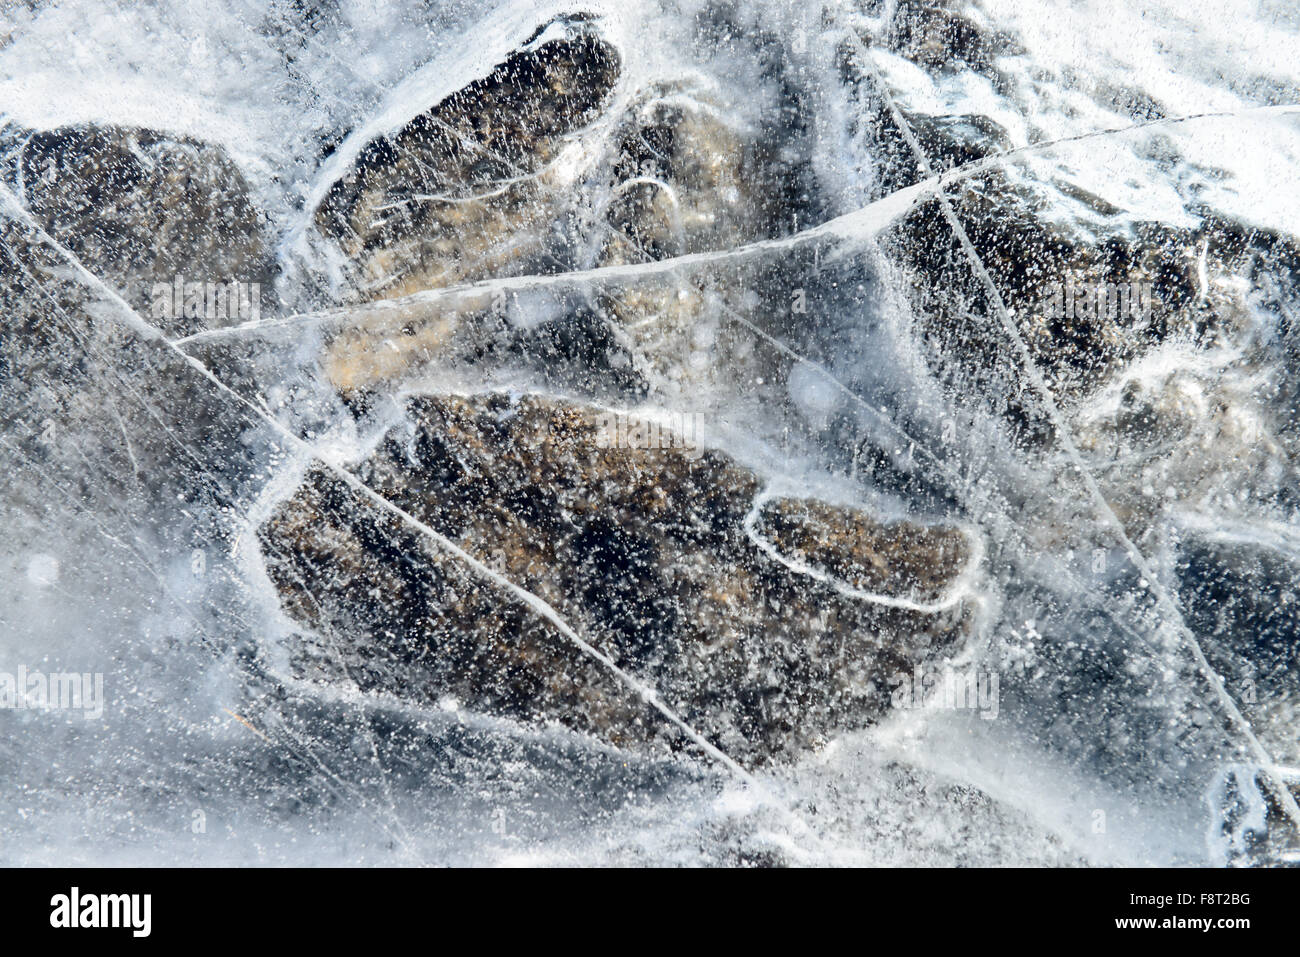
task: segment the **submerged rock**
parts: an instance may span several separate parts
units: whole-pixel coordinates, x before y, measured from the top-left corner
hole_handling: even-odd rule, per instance
[[[789,160],[739,113],[705,89],[685,82],[645,90],[620,124],[604,210],[598,266],[621,266],[734,248],[773,236],[791,225],[795,205],[788,193],[797,176]],[[752,316],[788,299],[787,289],[774,290],[771,278],[721,265],[716,268],[700,268],[601,289],[598,298],[601,312],[630,344],[637,370],[657,392],[666,396],[691,395],[731,375],[739,382],[756,373],[752,359],[721,335],[726,313]]]
[[[265,224],[242,174],[220,146],[146,129],[107,125],[81,125],[34,132],[9,128],[0,133],[0,147],[7,148],[0,166],[16,206],[0,211],[0,233],[8,265],[0,271],[0,307],[11,335],[0,336],[0,396],[24,395],[0,420],[0,429],[19,437],[32,462],[71,494],[104,496],[121,513],[137,507],[146,527],[160,526],[181,501],[233,501],[248,473],[250,450],[239,440],[246,422],[228,398],[217,393],[160,340],[256,316],[272,269]],[[221,371],[226,384],[240,384],[247,374],[246,363],[233,359]],[[192,467],[200,467],[207,482],[196,482]]]
[[[597,117],[620,76],[619,52],[599,35],[588,17],[576,16],[548,23],[489,73],[409,120],[406,124],[363,145],[354,161],[329,188],[313,217],[317,230],[338,244],[348,263],[349,299],[364,300],[396,297],[426,289],[502,274],[545,253],[547,235],[542,227],[572,200],[568,190],[582,164],[582,147],[567,138]]]
[[[892,677],[959,643],[971,626],[978,543],[957,527],[882,521],[861,510],[801,498],[765,497],[762,477],[722,453],[640,420],[637,428],[620,430],[621,414],[540,395],[424,396],[407,401],[404,423],[392,428],[356,472],[374,491],[553,607],[589,643],[653,689],[664,703],[725,752],[748,765],[794,755],[835,731],[867,725],[887,710]],[[330,472],[315,469],[259,530],[267,570],[289,615],[304,628],[293,663],[302,678],[341,681],[433,705],[447,702],[520,720],[562,724],[620,746],[657,748],[677,741],[674,730],[610,672],[517,599],[420,534],[358,498]]]
[[[105,125],[81,125],[41,131],[6,132],[6,138],[16,142],[10,174],[28,211],[46,231],[139,311],[172,335],[185,335],[209,327],[249,318],[260,305],[274,268],[263,217],[240,170],[220,146],[147,129]],[[221,287],[223,295],[209,303],[208,290]],[[232,298],[228,294],[231,283],[239,284]],[[166,290],[165,301],[154,289]]]
[[[619,97],[621,57],[594,17],[571,16],[548,23],[490,72],[389,133],[366,142],[327,189],[313,218],[313,229],[331,251],[310,268],[329,270],[329,262],[341,263],[335,295],[349,302],[389,301],[448,286],[526,274],[555,274],[645,264],[665,259],[732,248],[794,230],[809,170],[788,129],[763,128],[756,103],[730,103],[717,85],[699,76],[655,78]],[[749,314],[789,298],[789,290],[768,291],[769,279],[709,268],[574,283],[550,299],[504,288],[460,293],[421,306],[361,312],[329,341],[323,365],[330,380],[344,392],[418,380],[440,366],[472,362],[483,368],[509,360],[529,365],[545,389],[563,385],[593,396],[658,394],[669,399],[719,380],[763,375],[719,334],[720,313]],[[584,370],[578,381],[556,376],[564,362]]]
[[[1097,146],[1066,144],[1052,173],[1018,157],[950,179],[943,191],[1055,397],[1068,416],[1137,359],[1174,338],[1206,345],[1239,336],[1249,325],[1246,289],[1296,261],[1295,240],[1239,221],[1227,212],[1206,207],[1189,188],[1176,220],[1164,221],[1125,206],[1126,186],[1108,199],[1078,185],[1067,162]],[[901,3],[878,33],[841,44],[840,74],[859,113],[852,127],[873,154],[874,196],[884,196],[922,180],[923,170],[890,108],[891,102],[912,132],[933,173],[946,172],[1020,148],[1003,125],[1016,111],[996,108],[1030,95],[1023,76],[1004,69],[1021,50],[1015,42],[937,4]],[[983,286],[945,218],[938,198],[917,205],[884,235],[884,249],[910,279],[912,308],[935,351],[930,360],[939,376],[959,387],[1003,394],[1001,411],[1033,439],[1050,431],[1035,402],[1023,393],[1023,371]],[[950,95],[966,106],[974,101],[943,86],[954,68],[965,66],[991,81],[990,115],[944,113],[934,102]],[[1136,103],[1134,91],[1101,85],[1088,91],[1098,108],[1140,121],[1164,115],[1158,103]],[[1172,144],[1153,131],[1130,145],[1139,161],[1166,168],[1180,161]],[[893,54],[923,67],[930,79],[911,88],[897,86],[908,73],[880,73]],[[1029,139],[1045,146],[1048,137],[1030,129]],[[1099,309],[1084,292],[1101,289]]]
[[[934,173],[949,172],[943,193],[970,244],[965,249],[937,197],[918,204],[881,236],[885,254],[908,281],[908,298],[925,346],[925,363],[950,394],[978,417],[990,411],[1011,426],[1016,441],[1040,452],[1057,444],[1047,405],[1055,405],[1097,486],[1133,541],[1148,536],[1171,505],[1202,507],[1216,487],[1234,486],[1267,505],[1293,509],[1299,497],[1287,395],[1276,349],[1260,335],[1260,312],[1288,315],[1290,292],[1276,277],[1294,277],[1300,267],[1300,246],[1294,236],[1253,225],[1201,201],[1197,187],[1180,190],[1182,206],[1145,204],[1123,184],[1104,197],[1080,186],[1068,161],[1102,147],[1132,151],[1134,165],[1167,168],[1183,162],[1169,137],[1150,130],[1123,142],[1063,143],[1059,158],[1043,148],[956,176],[953,170],[1020,147],[996,119],[998,99],[1015,100],[1023,76],[1003,71],[1018,48],[930,6],[905,3],[887,28],[841,47],[841,73],[861,116],[856,129],[878,159],[876,193],[881,196],[916,183],[925,175],[890,104],[914,134]],[[937,115],[934,97],[942,98],[945,70],[968,50],[997,51],[965,62],[993,82],[990,114]],[[1158,103],[1139,104],[1131,91],[1102,85],[1088,91],[1099,108],[1141,121],[1165,115]],[[908,73],[883,73],[893,54],[908,58],[929,72],[930,89],[896,87]],[[985,271],[1050,395],[1042,396],[980,273]],[[914,42],[916,35],[953,41],[932,62]]]
[[[904,0],[895,5],[892,17],[887,28],[887,37],[890,48],[902,56],[930,70],[957,73],[968,70],[995,76],[994,63],[997,57],[1017,48],[1015,41],[1009,36],[983,28],[970,17],[946,8],[945,2],[919,2]]]
[[[0,444],[11,472],[25,480],[13,483],[0,509],[10,540],[47,538],[69,505],[95,518],[83,526],[91,554],[138,557],[132,553],[164,541],[185,546],[190,527],[206,520],[197,514],[238,502],[252,469],[252,454],[242,438],[248,420],[239,404],[212,387],[178,356],[144,320],[110,299],[106,291],[72,267],[66,252],[50,243],[45,233],[18,210],[0,208],[0,244],[7,267],[0,269],[0,310],[7,331],[0,338]]]
[[[1207,523],[1185,529],[1175,566],[1180,597],[1191,625],[1199,634],[1215,636],[1206,649],[1213,665],[1280,765],[1294,768],[1300,764],[1300,743],[1290,731],[1300,714],[1300,588],[1300,557],[1297,553],[1297,536],[1289,526],[1220,517],[1216,527]]]
[[[336,247],[344,265],[341,298],[351,302],[398,299],[411,294],[487,278],[579,268],[572,225],[585,217],[579,181],[599,162],[600,150],[589,127],[602,116],[620,77],[621,57],[590,16],[578,14],[546,23],[490,72],[410,119],[399,130],[369,140],[329,188],[314,215],[314,229]],[[544,378],[595,395],[644,391],[644,383],[632,371],[626,347],[603,318],[577,300],[521,305],[518,295],[484,293],[450,300],[443,306],[362,315],[331,339],[322,364],[330,381],[345,393],[410,379],[439,366],[528,364]]]

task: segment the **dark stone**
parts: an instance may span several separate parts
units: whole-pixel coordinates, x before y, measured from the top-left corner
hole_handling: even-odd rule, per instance
[[[231,309],[221,309],[222,315],[185,316],[180,304],[169,303],[167,316],[154,311],[154,284],[172,284],[179,278],[189,283],[258,285],[260,297],[269,294],[274,268],[263,215],[258,209],[241,172],[219,146],[145,129],[110,126],[76,126],[22,134],[16,161],[16,178],[21,198],[35,219],[89,269],[170,335],[182,335],[240,319]]]
[[[769,499],[749,519],[763,480],[717,449],[607,447],[601,410],[530,394],[521,398],[426,396],[408,401],[406,424],[393,429],[357,472],[374,490],[551,605],[585,639],[660,693],[665,703],[721,749],[749,765],[799,753],[834,731],[865,726],[889,707],[890,678],[961,640],[970,625],[970,606],[960,590],[940,610],[910,610],[855,596],[854,590],[934,604],[972,560],[972,542],[957,528],[880,521],[859,510],[802,499]],[[619,745],[642,748],[681,743],[677,733],[615,678],[509,592],[471,573],[463,562],[354,496],[336,477],[317,469],[259,530],[269,573],[290,616],[306,628],[295,664],[302,675],[317,680],[353,679],[362,687],[434,705],[449,695],[466,707],[528,721],[556,722]],[[758,546],[767,536],[780,561]],[[785,563],[812,565],[811,575]]]

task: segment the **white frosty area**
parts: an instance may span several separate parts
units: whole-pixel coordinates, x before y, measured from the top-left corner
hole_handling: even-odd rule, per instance
[[[749,775],[709,744],[666,765],[632,758],[558,729],[529,732],[446,701],[436,710],[340,688],[301,688],[316,710],[264,731],[237,714],[238,674],[230,658],[204,649],[210,632],[250,639],[287,676],[278,640],[291,630],[257,557],[256,528],[315,460],[461,560],[477,564],[438,532],[381,500],[352,471],[381,436],[356,433],[348,419],[303,423],[301,382],[243,402],[264,489],[247,515],[225,516],[227,536],[184,550],[153,552],[153,542],[108,533],[95,517],[45,486],[32,462],[15,468],[14,487],[60,504],[0,558],[7,603],[0,611],[0,671],[32,666],[106,672],[109,709],[96,727],[4,714],[0,771],[15,787],[0,811],[4,863],[709,863],[763,860],[837,864],[1219,863],[1232,848],[1206,812],[1234,771],[1183,781],[1167,754],[1108,778],[1056,755],[1038,736],[1112,734],[1107,714],[1061,731],[1088,702],[1065,703],[1061,719],[982,721],[977,714],[920,709],[901,712],[874,730],[836,739],[795,766]],[[302,46],[290,71],[265,35],[265,3],[213,2],[121,6],[63,2],[44,9],[0,47],[0,121],[40,129],[87,121],[150,127],[222,144],[247,175],[285,254],[299,250],[315,204],[366,143],[485,73],[558,9],[598,10],[627,58],[619,98],[639,79],[690,59],[688,17],[665,18],[653,4],[343,3],[329,38]],[[1060,4],[980,0],[971,16],[1014,35],[1026,52],[1000,61],[1032,99],[1013,103],[971,70],[938,81],[903,58],[875,52],[872,62],[912,112],[986,115],[1005,128],[1023,175],[1044,182],[1064,180],[1140,218],[1192,226],[1192,199],[1260,226],[1300,235],[1297,15],[1281,3]],[[832,216],[783,238],[645,264],[486,280],[350,310],[283,313],[170,343],[191,364],[195,389],[225,389],[221,368],[202,366],[197,347],[228,341],[299,360],[333,324],[387,314],[415,317],[503,292],[635,287],[663,276],[747,268],[813,249],[827,267],[872,255],[876,238],[917,204],[992,163],[929,179],[870,204],[871,171],[838,130],[821,132],[819,163]],[[961,463],[918,442],[890,407],[889,390],[918,364],[904,316],[887,312],[894,329],[860,333],[867,346],[897,349],[875,380],[855,381],[732,314],[719,320],[795,361],[787,391],[801,416],[819,429],[847,410],[921,467],[944,472],[970,493],[972,559],[966,574],[934,604],[832,585],[857,599],[930,612],[972,595],[985,541],[1016,541],[1024,508],[987,497]],[[811,453],[785,458],[766,441],[782,424],[750,408],[761,429],[719,429],[718,442],[791,487],[906,515],[902,494],[848,488]],[[819,41],[820,11],[765,2],[760,17],[776,33],[812,32],[801,74],[835,111],[831,43],[859,19],[840,11]],[[1283,514],[1214,519],[1194,510],[1181,520],[1218,543],[1255,542],[1300,559],[1300,534]],[[1049,146],[1056,141],[1136,124],[1098,101],[1113,86],[1137,89],[1160,103],[1170,118],[1223,114]],[[93,277],[76,275],[96,295],[87,310],[151,338],[161,336]],[[1132,635],[1147,670],[1172,672],[1182,652],[1161,626]],[[1134,381],[1157,381],[1194,363],[1172,349],[1128,370]],[[1042,569],[1067,606],[1085,586],[1077,565]],[[600,655],[538,598],[510,584],[516,597],[593,655]],[[1019,674],[1034,680],[1033,622],[1014,621]],[[758,499],[744,529],[763,552],[803,575],[828,577],[779,553],[753,529]],[[1154,566],[1134,605],[1168,587],[1165,557],[1148,555]],[[1116,385],[1080,415],[1083,422],[1102,421],[1120,406]],[[1147,150],[1160,137],[1182,158],[1175,170],[1162,169]],[[210,462],[199,448],[176,468],[204,484]],[[964,655],[973,668],[999,639],[988,626]],[[986,445],[1010,473],[1029,470],[993,435]],[[355,130],[318,169],[319,142],[343,130]],[[1250,793],[1240,828],[1260,827],[1264,805]],[[104,409],[103,428],[131,444],[129,426]],[[925,385],[909,385],[935,421],[944,417]],[[992,585],[980,613],[995,621],[1004,596]],[[1076,222],[1082,213],[1071,203],[1041,215]],[[648,701],[665,711],[655,691],[620,673]],[[1213,356],[1199,373],[1209,378],[1232,357]],[[1027,497],[1055,495],[1026,478]],[[10,196],[3,215],[23,222]],[[717,55],[746,56],[742,43]]]

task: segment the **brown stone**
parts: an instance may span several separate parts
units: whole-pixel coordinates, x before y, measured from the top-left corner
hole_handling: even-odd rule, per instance
[[[475,396],[424,396],[408,401],[406,423],[391,430],[357,472],[377,492],[553,607],[586,640],[650,687],[683,719],[736,759],[751,765],[800,752],[836,730],[865,726],[889,705],[891,677],[961,641],[973,611],[958,578],[973,562],[972,540],[955,528],[879,521],[860,509],[803,499],[759,499],[763,478],[717,449],[607,447],[608,411],[546,397]],[[329,473],[315,470],[259,531],[269,572],[291,617],[307,629],[295,664],[304,678],[354,681],[363,688],[435,705],[449,696],[468,708],[528,721],[558,723],[619,745],[642,747],[681,742],[676,733],[611,674],[511,594],[474,573],[431,541],[358,499]],[[888,604],[894,598],[942,606],[925,611]],[[821,566],[807,573],[785,557],[786,551]],[[857,597],[864,585],[885,601]]]

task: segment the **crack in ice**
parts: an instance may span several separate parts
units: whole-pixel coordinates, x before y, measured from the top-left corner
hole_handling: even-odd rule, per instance
[[[1263,746],[1204,654],[1199,642],[1189,629],[1177,604],[1162,585],[1153,568],[1129,537],[1118,517],[1105,498],[1095,478],[1087,468],[1055,400],[1016,324],[1010,315],[993,280],[976,251],[947,196],[941,191],[937,194],[945,219],[989,297],[994,312],[1024,363],[1024,371],[1040,395],[1043,409],[1051,421],[1064,450],[1081,476],[1095,506],[1112,527],[1168,621],[1176,631],[1230,722],[1237,730],[1274,790],[1280,805],[1295,827],[1300,831],[1300,806],[1282,778],[1275,773],[1276,763]],[[931,175],[929,161],[880,74],[872,55],[852,29],[845,33],[852,40],[891,113],[894,123],[912,151],[923,174]],[[1296,110],[1300,107],[1263,108]]]
[[[169,340],[156,328],[144,321],[121,296],[83,266],[72,253],[47,234],[17,202],[9,188],[1,186],[4,201],[0,210],[39,234],[50,247],[66,258],[88,286],[98,291],[130,327],[167,346],[195,371],[223,393],[250,410],[290,444],[311,456],[360,496],[431,540],[445,552],[458,559],[483,578],[504,589],[552,625],[579,650],[602,665],[639,698],[657,711],[703,752],[762,794],[769,795],[768,789],[754,776],[688,724],[663,702],[657,691],[623,669],[607,655],[583,639],[550,604],[488,566],[425,523],[392,503],[369,487],[352,472],[314,452],[310,445],[261,408],[226,385],[202,363]],[[812,831],[803,823],[801,830]]]

